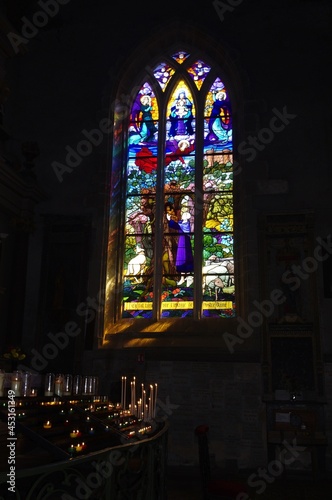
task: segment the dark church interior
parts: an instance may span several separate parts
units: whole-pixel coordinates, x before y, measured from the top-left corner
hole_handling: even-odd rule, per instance
[[[332,465],[332,118],[332,76],[328,65],[332,55],[332,8],[330,0],[210,0],[131,3],[100,0],[0,0],[0,434],[2,447],[0,498],[136,500],[314,500],[330,496]]]

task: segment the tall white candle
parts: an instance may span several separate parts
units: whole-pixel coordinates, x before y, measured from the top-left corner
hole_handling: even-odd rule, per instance
[[[126,375],[124,378],[124,395],[123,408],[126,409]]]
[[[156,416],[156,409],[157,393],[157,383],[155,383],[155,387],[154,400],[153,417],[154,419]]]
[[[135,408],[136,400],[136,386],[135,377],[133,377],[133,400],[134,406]]]
[[[153,417],[154,400],[154,390],[153,385],[150,385],[150,403],[151,401],[150,419],[154,418]]]
[[[134,407],[134,403],[133,388],[133,381],[131,381],[131,408],[133,412]]]
[[[151,397],[149,397],[148,410],[148,414],[147,419],[148,421],[151,420]]]
[[[53,396],[54,392],[54,375],[53,373],[49,373],[45,375],[45,390],[44,395],[47,396]]]
[[[146,419],[146,392],[144,389],[143,393],[142,406],[143,413],[142,418],[144,417]]]
[[[122,376],[121,379],[121,400],[120,402],[121,408],[124,408],[124,376]]]

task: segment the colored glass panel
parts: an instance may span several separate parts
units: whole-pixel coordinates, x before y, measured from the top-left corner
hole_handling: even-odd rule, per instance
[[[157,130],[158,116],[158,107],[155,95],[151,87],[148,83],[145,83],[137,94],[131,109],[128,143],[129,141],[129,156],[131,153],[132,146],[139,144],[155,144],[157,141],[157,136],[158,128]]]
[[[192,148],[194,146],[187,141],[180,141],[180,145],[174,141],[174,153],[170,152],[167,152],[165,158],[165,189],[173,189],[190,190],[194,189],[195,173],[195,156],[192,154],[184,154],[186,149],[189,153],[193,153]],[[168,144],[167,148],[173,148],[173,143],[170,145]]]
[[[196,61],[187,71],[192,78],[196,85],[198,89],[200,89],[207,75],[211,69],[210,66],[206,65],[203,61]]]
[[[160,63],[154,70],[154,75],[156,79],[159,83],[163,91],[166,87],[166,86],[171,78],[175,71],[171,66],[166,63]]]
[[[234,268],[233,243],[233,238],[232,233],[222,232],[222,228],[219,225],[218,228],[204,229],[203,243],[204,241],[203,259],[205,264],[203,267],[203,317],[231,317],[235,316],[235,291]]]
[[[163,271],[161,305],[163,317],[180,317],[189,316],[193,314],[194,282],[194,205],[194,194],[185,194],[182,190],[177,190],[175,186],[173,190],[165,190],[165,207],[164,220],[163,253],[162,259],[163,265]]]
[[[173,54],[172,58],[180,64],[182,64],[189,56],[189,54],[185,52],[181,51],[177,52],[178,53]]]
[[[221,80],[217,78],[211,87],[207,95],[205,110],[204,136],[205,140],[205,145],[213,144],[218,151],[226,147],[232,150],[232,130],[231,107],[229,97],[225,87]]]
[[[178,141],[182,139],[187,139],[188,141],[195,131],[195,121],[194,123],[195,109],[192,94],[186,83],[182,79],[173,92],[167,107],[167,122],[168,138],[171,139],[175,138]]]
[[[155,197],[157,177],[157,162],[158,118],[159,113],[156,97],[149,83],[145,83],[138,92],[132,106],[128,134],[128,154],[126,174],[126,192],[125,231],[126,235],[123,268],[123,317],[150,317],[152,312],[154,250]]]
[[[124,287],[125,317],[127,317],[131,302],[151,302],[151,293],[153,289],[153,285],[152,281],[154,261],[155,209],[155,197],[151,192],[145,195],[128,197],[126,204],[126,233],[124,263]]]
[[[139,194],[144,188],[149,190],[154,188],[156,184],[157,170],[157,160],[156,153],[152,149],[145,146],[138,146],[133,152],[135,156],[129,159],[127,165],[127,191],[131,194]]]
[[[233,193],[233,157],[231,108],[229,98],[223,82],[217,77],[207,94],[205,105],[204,139],[203,180],[204,199],[203,220],[203,284],[202,311],[203,317],[235,317],[235,311],[234,249],[233,232],[234,226]]]
[[[163,270],[161,304],[161,317],[175,318],[192,316],[194,309],[194,217],[195,167],[195,125],[194,120],[195,110],[192,93],[187,84],[181,79],[170,97],[167,107],[167,123],[168,137],[165,144],[164,175],[164,200],[165,206],[163,228]]]
[[[203,317],[227,318],[235,316],[234,244],[233,237],[233,155],[231,106],[227,90],[221,79],[216,78],[204,98],[204,112],[196,117],[195,102],[199,103],[203,81],[212,68],[198,60],[187,70],[195,85],[180,78],[169,97],[168,102],[161,107],[153,90],[155,84],[146,82],[142,85],[133,102],[129,118],[127,141],[127,160],[124,170],[122,157],[116,156],[114,163],[123,174],[126,182],[122,277],[122,318],[155,318],[155,313],[158,309],[160,318],[197,317],[198,308]],[[171,78],[176,78],[176,70],[163,61],[153,69],[155,80],[164,91]],[[172,57],[180,64],[189,56],[184,52],[179,52]],[[116,151],[120,151],[121,137],[116,129],[115,136]],[[159,157],[159,139],[163,141],[163,158]],[[197,138],[196,125],[199,121],[202,135]],[[201,255],[194,254],[196,238]],[[197,192],[201,193],[200,197],[200,207],[195,204]],[[201,275],[194,275],[194,259],[196,273],[201,265]],[[158,120],[161,115],[167,117],[165,122]],[[108,287],[114,286],[112,280],[108,279]],[[200,157],[198,171],[196,156]],[[162,202],[163,207],[156,206]]]
[[[214,146],[206,149],[203,162],[203,183],[204,191],[231,191],[233,188],[233,156],[231,151],[226,148],[219,153],[215,152]]]

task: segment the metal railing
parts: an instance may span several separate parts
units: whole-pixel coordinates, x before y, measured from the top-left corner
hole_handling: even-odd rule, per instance
[[[14,499],[21,500],[80,500],[84,499],[113,500],[167,500],[166,487],[168,421],[160,423],[160,430],[152,436],[121,445],[107,448],[84,456],[72,458],[30,468],[15,469],[14,488],[9,490],[11,485],[8,466],[8,470],[0,472],[0,500]]]

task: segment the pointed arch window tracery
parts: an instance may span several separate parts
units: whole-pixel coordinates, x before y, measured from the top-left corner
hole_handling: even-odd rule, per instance
[[[107,281],[107,303],[114,302],[112,312],[108,306],[108,317],[137,319],[144,318],[154,320],[180,318],[231,318],[236,316],[234,253],[233,166],[232,110],[229,92],[221,76],[205,61],[182,50],[155,65],[133,97],[127,122],[122,117],[115,121],[113,171],[121,172],[121,193],[118,197],[121,213],[121,230],[117,226],[117,258],[114,264],[113,248],[109,247]],[[111,203],[110,236],[114,233]]]

